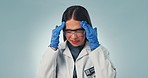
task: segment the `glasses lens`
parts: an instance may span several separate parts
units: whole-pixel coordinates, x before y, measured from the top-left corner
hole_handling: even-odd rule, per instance
[[[75,34],[79,37],[83,36],[84,34],[84,29],[78,29],[76,30],[65,30],[65,35],[68,37],[73,36],[71,35]]]

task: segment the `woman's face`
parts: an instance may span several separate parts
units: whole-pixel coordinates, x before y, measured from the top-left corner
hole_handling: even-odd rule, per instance
[[[66,22],[66,30],[65,35],[67,40],[74,46],[80,46],[84,44],[85,40],[85,32],[80,25],[80,21],[74,20],[75,19],[71,19],[67,21]]]

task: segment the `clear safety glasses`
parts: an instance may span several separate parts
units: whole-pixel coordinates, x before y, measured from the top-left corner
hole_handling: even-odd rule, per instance
[[[83,28],[80,28],[75,30],[65,29],[64,32],[65,36],[70,37],[74,34],[79,37],[80,37],[84,36],[84,32],[85,32]]]

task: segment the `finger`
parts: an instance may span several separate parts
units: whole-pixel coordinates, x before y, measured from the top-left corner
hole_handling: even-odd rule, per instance
[[[88,29],[87,22],[85,21],[81,21],[80,24],[82,27],[83,28],[84,28],[86,32],[89,32],[89,27]]]
[[[56,30],[59,31],[60,31],[64,28],[66,23],[65,22],[61,22],[63,23],[59,26],[56,26]]]
[[[86,26],[83,24],[88,23],[86,21],[82,21],[81,20],[80,25],[85,28],[84,26]]]
[[[97,28],[95,26],[94,31],[94,33],[97,37]]]
[[[60,31],[64,28],[66,23],[65,22],[61,22],[63,23],[58,27],[59,32]]]
[[[97,28],[95,26],[94,30],[97,32]]]
[[[84,26],[86,26],[86,31],[89,33],[91,33],[93,28],[85,21],[84,22]]]
[[[94,28],[87,23],[87,28],[88,26],[89,30],[92,30]]]
[[[59,27],[58,26],[57,24],[55,28]]]
[[[63,21],[61,25],[60,25],[63,30],[64,26],[65,28],[66,22]]]
[[[81,21],[80,24],[82,27],[83,28],[85,28],[83,24],[84,24],[84,21]]]

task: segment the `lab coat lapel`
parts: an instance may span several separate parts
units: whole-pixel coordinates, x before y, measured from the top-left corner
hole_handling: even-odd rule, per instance
[[[85,56],[86,55],[88,55],[91,50],[90,51],[89,42],[87,40],[84,47],[77,58],[77,60],[78,60]]]
[[[67,46],[63,53],[65,55],[71,58],[73,58],[70,51],[68,47]]]
[[[65,42],[60,45],[60,49],[63,50],[61,52],[65,55],[71,58],[73,58],[69,49],[66,43],[67,43],[67,39]]]

